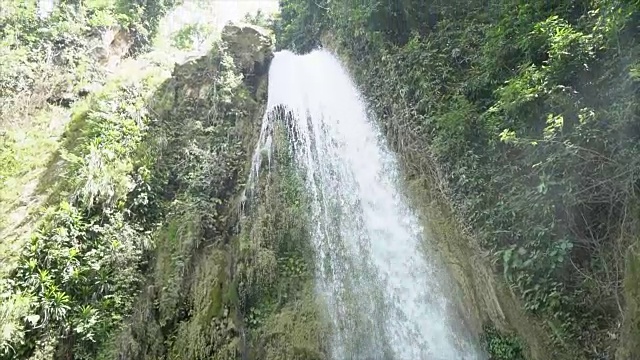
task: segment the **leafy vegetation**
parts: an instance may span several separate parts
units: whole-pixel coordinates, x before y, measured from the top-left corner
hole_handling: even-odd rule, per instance
[[[175,2],[167,0],[149,1],[144,2],[91,0],[78,7],[75,1],[64,1],[57,5],[49,16],[42,18],[37,15],[37,1],[6,0],[3,4],[0,14],[0,59],[3,65],[0,75],[0,96],[3,100],[0,112],[4,124],[9,116],[15,121],[27,112],[41,108],[46,101],[56,101],[56,97],[65,92],[75,92],[101,75],[98,50],[102,50],[99,37],[104,30],[119,26],[134,35],[131,51],[136,52],[156,34],[158,20]]]
[[[193,24],[189,24],[178,30],[172,35],[172,43],[174,47],[184,50],[194,48],[198,48],[202,45],[206,38],[212,34],[213,30],[211,27],[205,24],[195,23]]]
[[[523,346],[520,340],[515,335],[507,336],[501,335],[494,327],[486,327],[484,333],[484,339],[485,345],[490,355],[490,360],[524,360]]]
[[[148,231],[154,224],[136,212],[147,199],[147,192],[141,191],[148,176],[133,164],[149,118],[145,105],[147,97],[156,86],[157,73],[143,71],[136,76],[117,77],[100,91],[85,89],[90,84],[101,85],[106,79],[99,54],[94,52],[102,34],[112,26],[123,25],[138,15],[106,1],[89,1],[79,6],[74,2],[60,2],[47,17],[36,16],[36,1],[5,1],[0,12],[0,122],[0,200],[0,238],[2,250],[0,261],[0,358],[93,358],[101,344],[129,313],[141,283],[150,238]],[[61,143],[57,140],[72,114]]]
[[[148,114],[143,106],[149,90],[154,86],[152,81],[138,79],[137,83],[123,83],[96,95],[77,111],[68,127],[66,139],[59,152],[64,164],[56,168],[62,178],[47,204],[30,242],[21,254],[16,268],[2,284],[3,289],[14,299],[29,299],[19,318],[14,318],[13,332],[3,339],[3,354],[9,358],[71,354],[76,358],[92,358],[98,346],[120,323],[131,307],[142,279],[143,253],[148,248],[150,240],[143,223],[133,213],[138,204],[145,201],[147,194],[136,189],[146,186],[144,175],[134,172],[132,159],[141,141],[148,119]]]
[[[99,9],[102,13],[106,12],[111,13],[119,25],[126,29],[129,33],[133,34],[134,39],[131,50],[131,54],[138,54],[149,49],[152,41],[158,31],[160,21],[169,10],[181,4],[183,0],[154,0],[150,1],[146,0],[118,0],[114,1],[98,0],[93,0],[93,9]]]
[[[496,269],[523,302],[527,311],[542,320],[554,339],[553,351],[561,352],[578,344],[581,350],[578,358],[612,357],[620,343],[623,348],[637,342],[638,333],[626,333],[618,344],[619,323],[637,323],[637,319],[622,316],[626,305],[638,303],[633,292],[623,291],[623,278],[631,276],[625,260],[635,246],[640,216],[637,211],[640,170],[638,80],[640,8],[636,2],[601,0],[586,2],[559,1],[509,2],[411,1],[327,1],[281,0],[281,15],[275,26],[279,46],[306,53],[325,40],[349,60],[354,74],[368,98],[371,109],[377,114],[392,146],[399,152],[408,176],[434,180],[434,162],[444,175],[442,186],[485,250],[490,251]]]
[[[250,24],[263,27],[265,28],[269,28],[273,27],[275,22],[275,18],[272,14],[268,14],[260,10],[256,11],[258,12],[253,13],[249,13],[245,14],[244,21]]]

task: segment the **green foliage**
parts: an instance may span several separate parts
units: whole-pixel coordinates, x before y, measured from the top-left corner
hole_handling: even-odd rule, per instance
[[[99,72],[95,60],[89,56],[95,47],[95,36],[108,27],[121,26],[134,35],[133,53],[138,53],[148,44],[157,31],[157,27],[161,17],[178,2],[172,0],[141,1],[143,2],[91,0],[78,7],[68,1],[59,2],[49,16],[43,19],[38,18],[36,1],[23,1],[5,0],[0,13],[0,61],[3,65],[0,71],[0,98],[5,99],[0,107],[0,118],[5,114],[11,116],[16,110],[8,107],[26,106],[22,103],[28,103],[31,108],[37,108],[62,89],[89,83]]]
[[[144,103],[152,82],[144,80],[118,83],[81,105],[69,126],[60,154],[64,165],[52,164],[62,177],[39,222],[30,242],[20,256],[17,267],[1,288],[14,301],[28,297],[28,309],[20,319],[10,313],[6,318],[13,326],[11,335],[3,341],[0,353],[3,358],[26,358],[37,355],[49,357],[58,354],[71,354],[78,359],[94,358],[96,351],[130,312],[141,283],[144,253],[149,246],[149,238],[145,227],[153,224],[137,222],[144,217],[132,214],[137,203],[144,201],[148,204],[148,194],[138,190],[146,184],[133,169],[133,161],[149,118]]]
[[[29,240],[29,223],[24,217],[29,215],[28,210],[36,200],[33,196],[37,189],[37,182],[42,173],[47,166],[51,155],[55,153],[58,148],[57,139],[63,130],[63,125],[59,118],[68,116],[67,112],[59,108],[51,108],[38,113],[30,122],[29,126],[11,127],[4,131],[0,141],[0,157],[2,162],[0,166],[0,239],[0,254],[0,278],[5,278],[14,266],[20,249]]]
[[[279,46],[303,52],[315,47],[323,35],[348,59],[373,111],[378,115],[393,147],[398,150],[409,176],[433,179],[433,159],[443,171],[446,189],[460,216],[470,224],[482,246],[492,254],[495,266],[532,314],[545,319],[559,351],[577,341],[583,350],[579,357],[602,357],[615,351],[609,332],[617,332],[624,264],[632,228],[640,219],[631,209],[638,203],[640,140],[637,74],[639,9],[637,2],[605,0],[592,2],[546,1],[522,2],[496,1],[488,5],[478,2],[413,1],[327,2],[313,4],[305,0],[281,0],[282,15],[275,27]]]
[[[272,15],[265,14],[260,8],[254,13],[249,13],[245,14],[244,21],[250,24],[266,28],[272,27],[274,23],[274,19]]]
[[[200,47],[207,38],[212,35],[213,29],[205,24],[195,23],[186,25],[172,35],[172,46],[184,50]]]
[[[324,23],[322,20],[328,1],[324,0],[310,0],[292,1],[280,0],[280,13],[276,16],[274,24],[274,32],[279,40],[276,44],[279,47],[286,46],[295,51],[306,52],[319,46],[319,36]]]
[[[158,27],[161,19],[168,11],[182,3],[182,0],[136,0],[132,1],[128,0],[117,0],[111,5],[120,25],[129,30],[134,36],[134,43],[131,50],[132,54],[137,54],[149,48],[151,42],[158,32]]]
[[[108,27],[121,26],[134,35],[133,53],[141,52],[156,33],[159,20],[176,2],[172,0],[142,1],[144,2],[91,0],[80,6],[75,6],[74,2],[59,2],[49,16],[43,19],[38,19],[36,1],[5,0],[0,13],[0,61],[3,65],[0,72],[0,125],[9,121],[18,121],[20,116],[26,115],[67,92],[77,91],[81,86],[101,78],[96,59],[91,56],[96,47],[97,35]]]
[[[70,126],[70,136],[66,140],[69,147],[73,146],[72,151],[62,150],[61,156],[69,163],[69,172],[75,175],[69,182],[73,197],[90,208],[99,207],[113,207],[119,209],[123,207],[127,195],[135,185],[134,180],[129,174],[133,171],[133,156],[142,138],[148,116],[145,100],[146,92],[143,83],[122,84],[115,92],[107,92],[98,96],[90,106],[74,116],[74,121]]]
[[[484,327],[483,340],[484,344],[490,356],[490,360],[525,360],[524,354],[523,345],[519,338],[514,335],[505,336],[499,333],[494,327]]]
[[[90,218],[68,203],[61,203],[59,208],[43,219],[43,223],[38,233],[34,235],[29,248],[23,255],[23,260],[14,275],[16,287],[33,298],[32,314],[25,318],[29,331],[23,347],[16,347],[18,357],[25,357],[37,338],[46,337],[54,339],[73,338],[72,342],[60,344],[60,351],[73,354],[77,359],[92,358],[93,351],[120,322],[132,305],[140,280],[140,275],[137,269],[145,239],[122,220],[122,214],[116,214],[106,223],[98,216]]]
[[[5,185],[9,178],[13,176],[18,168],[18,163],[16,158],[15,149],[15,139],[9,138],[5,133],[0,138],[0,189],[4,189]]]
[[[67,5],[61,5],[46,19],[38,19],[32,2],[9,3],[9,8],[0,17],[0,61],[3,65],[0,71],[0,125],[24,122],[21,117],[30,115],[36,110],[44,106],[47,100],[53,99],[72,88],[74,83],[83,83],[99,76],[100,72],[93,65],[94,61],[87,56],[89,41],[87,36],[91,30],[84,21],[86,14],[77,12]]]
[[[636,336],[640,331],[640,289],[637,284],[640,279],[640,254],[638,251],[638,238],[636,238],[635,244],[633,244],[626,260],[626,271],[624,285],[624,291],[626,306],[624,317],[632,320],[623,323],[622,336],[622,342],[616,353],[616,358],[631,358],[640,351],[640,339]]]

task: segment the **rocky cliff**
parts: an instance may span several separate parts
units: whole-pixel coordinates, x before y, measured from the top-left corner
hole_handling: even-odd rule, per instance
[[[285,155],[279,155],[281,168],[259,182],[278,184],[259,195],[267,202],[257,201],[251,210],[242,210],[243,191],[267,98],[267,73],[274,49],[270,32],[244,23],[225,26],[221,38],[209,52],[180,62],[168,72],[155,53],[128,60],[129,73],[119,68],[105,86],[70,105],[72,116],[34,188],[44,198],[41,212],[34,210],[25,231],[33,234],[29,243],[19,251],[9,277],[3,278],[1,358],[148,359],[246,359],[323,358],[323,338],[317,330],[322,324],[311,291],[311,264],[305,242],[302,200]]]
[[[224,27],[221,43],[208,54],[176,66],[170,79],[158,89],[150,105],[155,115],[147,133],[143,158],[147,159],[154,201],[161,214],[156,220],[161,223],[152,236],[154,250],[149,253],[148,276],[127,325],[101,353],[105,358],[150,359],[232,359],[308,359],[323,358],[322,337],[317,327],[322,326],[311,291],[310,262],[305,235],[303,211],[293,172],[287,170],[286,155],[279,155],[281,168],[262,181],[273,185],[252,208],[243,210],[244,187],[266,102],[267,71],[273,48],[270,36],[264,29],[238,24]]]

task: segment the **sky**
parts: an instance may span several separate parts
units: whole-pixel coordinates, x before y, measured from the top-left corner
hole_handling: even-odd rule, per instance
[[[191,22],[205,22],[214,25],[217,29],[221,29],[228,21],[239,20],[243,18],[245,14],[249,12],[254,13],[259,9],[266,13],[271,13],[276,11],[278,7],[278,0],[187,0],[184,4],[176,9],[166,20],[167,30],[171,32],[177,30],[186,23]]]
[[[272,13],[278,10],[278,0],[185,0],[184,4],[175,9],[162,20],[160,26],[159,35],[156,41],[156,46],[161,48],[170,41],[171,35],[181,28],[186,24],[195,23],[207,24],[211,26],[219,32],[229,21],[233,21],[242,20],[247,13],[256,13],[259,9],[264,13]],[[201,50],[209,47],[208,42],[205,42],[196,47]]]

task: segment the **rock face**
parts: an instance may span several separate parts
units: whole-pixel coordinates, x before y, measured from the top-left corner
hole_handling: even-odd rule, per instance
[[[258,67],[262,68],[262,65],[268,64],[273,56],[274,44],[273,40],[269,31],[260,27],[248,24],[241,23],[237,24],[229,24],[222,29],[221,40],[227,44],[229,53],[233,57],[236,64],[241,69],[244,74],[250,74],[257,70]]]
[[[97,63],[109,70],[113,70],[127,54],[133,45],[133,38],[130,32],[123,28],[118,26],[110,27],[101,32],[95,40],[97,44],[92,50],[92,54]]]
[[[221,41],[207,54],[175,65],[171,77],[163,83],[152,98],[149,106],[154,117],[147,131],[145,143],[153,183],[158,185],[157,198],[163,201],[159,221],[162,225],[153,236],[155,246],[146,285],[132,312],[131,319],[102,351],[104,359],[151,359],[172,358],[226,360],[238,358],[267,360],[293,358],[293,351],[303,347],[307,353],[320,352],[307,324],[314,319],[313,305],[309,305],[302,314],[289,307],[277,307],[270,317],[256,315],[276,302],[269,295],[277,294],[274,280],[268,283],[266,279],[279,279],[282,288],[292,288],[289,299],[303,299],[310,303],[311,296],[288,284],[300,284],[299,279],[284,275],[285,268],[276,262],[275,240],[265,246],[267,236],[255,229],[261,240],[255,242],[250,236],[252,228],[241,226],[240,200],[266,104],[267,72],[273,49],[272,41],[265,31],[252,26],[228,26]]]
[[[133,45],[133,38],[129,31],[119,26],[110,27],[90,37],[88,42],[81,51],[88,51],[96,63],[96,74],[104,71],[113,72],[125,57]],[[58,84],[58,86],[47,99],[48,103],[60,105],[67,108],[80,98],[86,96],[100,88],[101,84],[97,81],[77,89],[74,86],[77,81],[72,76]]]
[[[114,69],[128,52],[133,44],[133,38],[130,32],[120,27],[113,27],[106,30],[102,35],[102,49],[104,49],[104,57],[101,62],[109,69]]]

